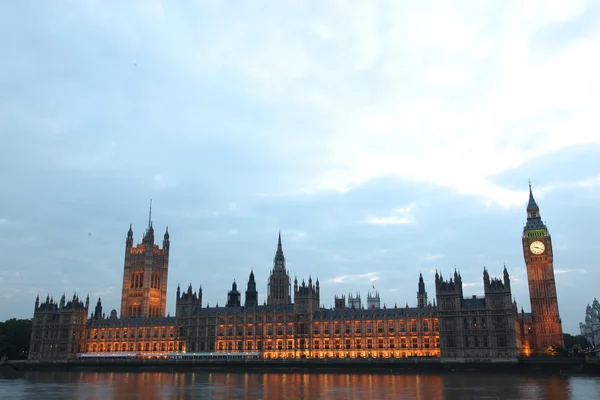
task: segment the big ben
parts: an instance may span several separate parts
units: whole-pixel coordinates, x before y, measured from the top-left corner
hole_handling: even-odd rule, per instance
[[[526,265],[533,322],[536,354],[542,355],[549,346],[556,345],[564,346],[562,326],[559,311],[553,264],[553,253],[551,237],[547,228],[541,218],[539,208],[532,193],[531,185],[529,185],[529,199],[527,207],[527,220],[523,232],[522,240],[524,257]]]

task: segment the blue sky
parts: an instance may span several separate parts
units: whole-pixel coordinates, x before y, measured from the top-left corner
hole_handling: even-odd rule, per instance
[[[0,134],[2,154],[0,166],[0,319],[31,316],[36,294],[60,297],[63,292],[102,297],[105,309],[119,308],[125,238],[130,223],[139,242],[146,226],[149,199],[153,199],[153,224],[161,234],[168,224],[171,242],[168,310],[173,313],[176,284],[203,286],[204,302],[224,304],[233,279],[244,286],[253,267],[262,303],[280,228],[290,275],[321,280],[323,304],[332,305],[334,293],[367,292],[374,284],[387,306],[415,304],[419,272],[423,272],[430,298],[434,297],[433,279],[436,267],[447,276],[456,267],[462,272],[466,295],[482,294],[482,269],[487,266],[492,276],[500,276],[505,262],[512,279],[514,297],[528,311],[530,307],[520,237],[524,221],[529,178],[553,239],[559,304],[565,332],[577,333],[587,305],[598,293],[597,222],[600,217],[600,74],[600,7],[594,1],[536,1],[418,2],[245,2],[181,3],[146,1],[1,2],[0,12]]]

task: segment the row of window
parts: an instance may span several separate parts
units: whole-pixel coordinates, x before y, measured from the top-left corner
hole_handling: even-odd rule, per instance
[[[180,343],[176,346],[175,342],[162,342],[158,343],[153,343],[103,343],[97,344],[93,343],[87,345],[87,352],[119,352],[152,351],[175,351],[175,347],[179,351],[183,351],[183,343]]]
[[[374,333],[415,332],[430,332],[430,321],[423,321],[419,325],[415,320],[409,325],[402,322],[397,326],[394,324],[389,324],[385,327],[383,323],[377,323],[376,328],[373,330],[373,324],[367,323],[365,328],[359,323],[334,324],[333,331],[329,325],[314,325],[312,332],[314,335],[318,335],[322,332],[329,335],[332,331],[336,334],[345,333],[354,333],[358,334],[365,333]],[[287,334],[292,336],[294,325],[289,323],[286,327],[278,326],[276,328],[277,335]],[[226,331],[228,336],[234,336],[234,326],[229,325],[225,330],[225,327],[219,327],[218,336],[224,336]],[[257,335],[263,335],[263,327],[260,323],[257,327],[249,327],[245,330],[246,334],[252,336],[255,328]],[[295,326],[299,334],[308,334],[308,327],[304,324],[300,324]],[[238,336],[242,336],[244,331],[244,325],[237,325],[235,331]],[[267,326],[267,335],[273,335],[274,326]],[[438,332],[438,325],[436,320],[433,324],[434,331]]]
[[[409,340],[402,338],[398,342],[391,338],[387,342],[382,339],[375,341],[368,339],[364,342],[360,339],[352,340],[348,339],[342,340],[337,339],[332,342],[328,339],[322,341],[314,340],[312,348],[316,350],[323,349],[334,349],[338,350],[343,349],[393,349],[398,348],[402,349],[411,348],[439,348],[439,342],[438,338],[424,338],[421,342],[416,338]],[[274,342],[270,340],[266,341],[264,350],[262,341],[247,341],[244,346],[244,341],[218,341],[217,348],[218,351],[235,351],[290,350],[305,350],[309,348],[309,342],[301,338],[296,344],[291,339],[286,342],[282,340],[278,340]]]
[[[89,330],[87,334],[87,339],[100,339],[102,340],[106,338],[111,339],[115,338],[118,339],[122,338],[127,339],[127,338],[134,339],[136,338],[136,332],[132,331],[129,333],[126,331],[121,335],[119,331],[114,331],[116,332],[109,331],[106,336],[102,331],[99,335],[97,331],[92,334]],[[174,337],[174,332],[172,329],[167,335],[167,331],[162,331],[160,335],[155,330],[152,336],[149,330],[147,330],[145,336],[142,330],[137,331],[137,338],[156,338],[160,337],[165,338],[167,337],[172,338]]]

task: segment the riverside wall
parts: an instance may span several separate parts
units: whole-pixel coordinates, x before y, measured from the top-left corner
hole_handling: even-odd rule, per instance
[[[106,360],[16,361],[5,361],[0,367],[1,372],[51,371],[129,372],[155,371],[160,372],[215,372],[300,373],[447,373],[515,373],[519,374],[584,375],[600,376],[600,359],[588,359],[576,357],[567,357],[563,358],[530,358],[514,360],[441,360],[437,358],[391,359],[330,359],[326,360],[314,359],[275,360],[271,359],[249,360],[209,360],[203,361],[156,359]]]

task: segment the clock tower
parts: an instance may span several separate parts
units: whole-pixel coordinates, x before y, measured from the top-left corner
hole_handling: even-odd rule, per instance
[[[551,237],[544,223],[541,219],[539,208],[532,194],[531,185],[529,185],[529,199],[527,207],[527,221],[524,228],[522,238],[523,250],[527,273],[535,340],[535,350],[538,355],[542,355],[549,346],[554,345],[564,346],[562,326],[559,311],[553,265],[553,253]]]

